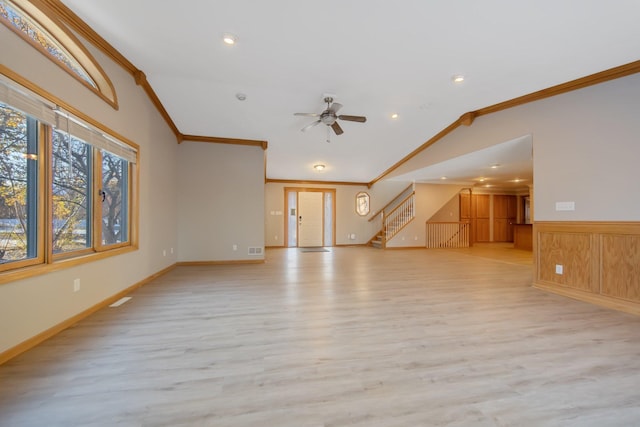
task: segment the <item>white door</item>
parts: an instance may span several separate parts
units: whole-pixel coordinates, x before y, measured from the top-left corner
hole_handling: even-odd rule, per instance
[[[323,192],[298,192],[298,247],[316,247],[323,246]]]

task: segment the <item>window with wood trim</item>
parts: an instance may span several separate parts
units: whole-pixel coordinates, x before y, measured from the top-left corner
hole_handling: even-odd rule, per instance
[[[43,3],[24,0],[0,0],[0,22],[17,34],[67,72],[86,87],[110,104],[114,108],[118,108],[115,90],[110,80],[86,48]]]
[[[16,85],[0,80],[0,273],[12,272],[27,266],[41,265],[48,266],[81,256],[85,259],[90,259],[89,255],[135,245],[132,219],[136,201],[133,183],[136,171],[137,147],[110,135],[57,106]]]

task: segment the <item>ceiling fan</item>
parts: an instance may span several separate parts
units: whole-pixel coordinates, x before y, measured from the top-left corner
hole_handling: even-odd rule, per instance
[[[327,103],[327,108],[321,113],[295,113],[296,116],[317,117],[319,119],[305,126],[301,130],[303,132],[322,123],[332,128],[336,135],[340,135],[344,132],[337,121],[338,119],[348,121],[358,122],[362,123],[366,122],[366,117],[362,116],[344,115],[338,115],[337,113],[343,106],[337,102],[333,102],[333,97],[329,96],[326,96],[323,101]]]

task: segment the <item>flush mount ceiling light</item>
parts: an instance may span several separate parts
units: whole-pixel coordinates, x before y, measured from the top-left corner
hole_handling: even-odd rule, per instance
[[[453,75],[452,77],[452,81],[455,83],[462,83],[465,79],[464,75],[459,74],[457,75]]]
[[[316,164],[312,167],[317,171],[323,171],[325,169],[325,165],[323,164]]]
[[[228,45],[235,45],[237,42],[237,36],[236,36],[233,34],[229,33],[225,33],[224,35],[223,33],[223,42]]]

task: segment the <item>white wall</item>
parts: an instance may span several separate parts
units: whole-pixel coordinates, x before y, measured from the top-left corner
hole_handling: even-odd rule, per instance
[[[178,231],[179,235],[179,261],[186,262],[201,261],[256,260],[264,259],[264,250],[261,256],[248,255],[248,247],[264,247],[265,224],[264,213],[265,202],[264,193],[264,152],[261,147],[190,142],[184,142],[179,146],[177,160],[179,175],[179,190],[177,198],[179,207]],[[233,250],[235,244],[237,249]]]
[[[130,75],[99,52],[85,44],[111,78],[118,97],[119,109],[115,110],[5,27],[0,25],[0,43],[3,64],[89,116],[139,145],[140,149],[139,238],[139,250],[43,275],[0,285],[0,352],[7,350],[47,329],[64,321],[136,283],[175,263],[178,253],[170,254],[170,247],[177,248],[177,177],[175,161],[178,148],[175,137],[149,100],[141,87],[137,86]],[[72,285],[75,278],[81,279],[81,291],[74,293]],[[167,256],[162,255],[162,248],[167,248]]]
[[[471,127],[460,127],[395,171],[392,176],[399,175],[420,167],[530,134],[533,140],[535,221],[640,221],[640,201],[636,184],[640,181],[639,157],[640,113],[640,74],[630,76],[477,118]],[[555,202],[575,201],[575,211],[555,211]]]

